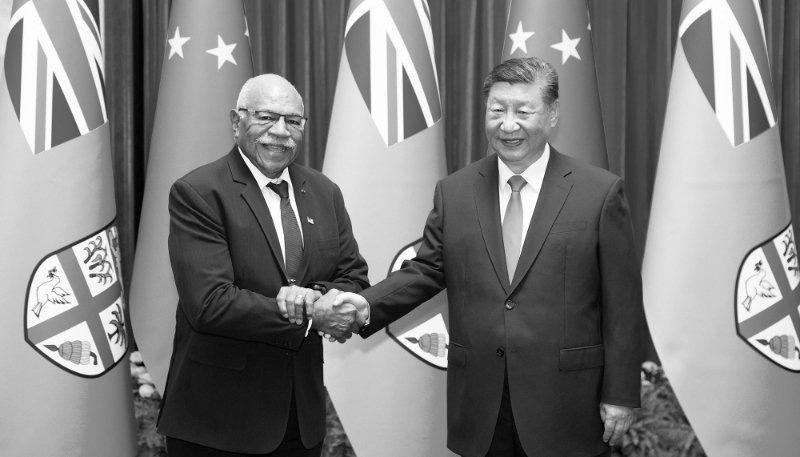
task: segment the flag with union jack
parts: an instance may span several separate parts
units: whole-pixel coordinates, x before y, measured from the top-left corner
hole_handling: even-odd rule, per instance
[[[797,343],[800,332],[800,274],[787,190],[760,4],[757,0],[684,0],[648,230],[643,269],[644,302],[652,337],[672,386],[707,455],[746,457],[757,455],[800,455],[796,423],[800,422],[800,363]]]
[[[3,260],[0,264],[0,345],[9,356],[0,383],[5,414],[0,415],[2,455],[134,456],[136,452],[135,422],[131,397],[131,376],[127,365],[128,331],[119,260],[110,136],[103,92],[103,65],[98,0],[13,0],[7,33],[0,42],[5,51],[0,82],[0,206],[3,210],[3,222],[0,226]]]
[[[89,132],[104,124],[107,119],[104,96],[103,77],[104,68],[98,19],[84,0],[68,0],[62,1],[33,0],[14,3],[10,24],[5,57],[5,77],[11,101],[32,153],[37,154]]]
[[[357,0],[351,2],[323,170],[341,188],[362,253],[370,265],[370,280],[373,284],[383,279],[405,259],[413,257],[429,211],[436,182],[445,176],[444,127],[440,102],[429,6],[425,0]],[[447,295],[443,292],[369,339],[353,338],[345,345],[325,345],[325,384],[356,453],[360,455],[403,456],[407,455],[446,456],[453,455],[446,447],[446,375],[448,331]],[[364,415],[360,405],[366,396],[372,399],[374,408],[388,413],[380,415]],[[353,135],[353,125],[359,126],[358,135]],[[385,385],[393,385],[390,393],[386,393]]]
[[[714,110],[721,127],[733,145],[737,146],[754,138],[776,124],[775,104],[766,51],[766,41],[759,2],[755,0],[738,0],[724,1],[694,0],[685,4],[679,34],[690,67],[706,98]]]
[[[426,0],[401,1],[395,0],[357,0],[352,3],[345,29],[345,47],[353,76],[363,99],[370,111],[372,119],[386,144],[390,146],[414,135],[436,123],[442,116],[434,53],[433,36],[430,21],[430,10]]]

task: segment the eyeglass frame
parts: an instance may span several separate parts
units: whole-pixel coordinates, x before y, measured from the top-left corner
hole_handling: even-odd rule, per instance
[[[285,123],[289,128],[294,127],[298,128],[300,131],[304,131],[305,125],[308,119],[307,117],[303,116],[276,113],[268,110],[253,110],[241,107],[236,110],[239,111],[245,111],[249,113],[252,118],[256,119],[253,121],[260,125],[267,125],[270,127],[274,125],[283,117]],[[270,122],[266,122],[257,118],[257,113],[268,113],[277,116],[277,120]],[[287,117],[298,117],[303,121],[299,126],[294,126],[287,121]]]

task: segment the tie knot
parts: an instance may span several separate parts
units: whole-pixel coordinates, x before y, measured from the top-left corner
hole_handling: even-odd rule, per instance
[[[509,178],[508,182],[511,186],[512,192],[519,192],[528,182],[520,175],[514,175]]]
[[[289,198],[288,185],[287,181],[284,180],[277,184],[272,182],[268,184],[267,188],[268,187],[273,191],[279,195],[281,199]]]

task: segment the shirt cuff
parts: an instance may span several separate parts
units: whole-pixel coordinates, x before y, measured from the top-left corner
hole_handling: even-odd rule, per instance
[[[312,323],[312,319],[309,319],[308,325],[305,333],[305,337],[307,337],[311,329]]]

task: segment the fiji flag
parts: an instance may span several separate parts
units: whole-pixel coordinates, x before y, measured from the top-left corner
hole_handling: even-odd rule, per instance
[[[103,61],[97,0],[15,0],[12,6],[0,86],[0,205],[4,218],[0,227],[3,261],[0,265],[0,344],[9,355],[0,388],[5,393],[0,427],[4,432],[1,446],[3,455],[135,456],[136,442],[129,370],[126,361],[128,327],[120,277],[110,145],[103,89]]]
[[[733,457],[798,455],[800,451],[800,373],[797,345],[800,328],[800,273],[787,191],[760,4],[757,0],[684,0],[643,265],[644,302],[653,340],[678,398],[707,454]]]
[[[351,4],[345,30],[345,39],[323,171],[341,187],[361,252],[370,266],[370,281],[375,283],[383,279],[404,260],[414,257],[432,201],[436,182],[446,175],[442,117],[429,5],[425,0],[353,0]],[[409,455],[439,456],[452,455],[446,448],[446,377],[448,333],[446,297],[443,293],[367,340],[353,338],[345,345],[326,344],[326,386],[353,446],[358,455],[404,456]],[[387,414],[363,415],[363,398],[370,398],[373,408]],[[384,388],[392,385],[391,393]]]
[[[80,0],[60,1],[34,1],[16,2],[9,29],[5,60],[5,77],[11,102],[32,154],[37,154],[85,134],[107,122],[103,89],[103,61],[98,22],[85,2]]]

